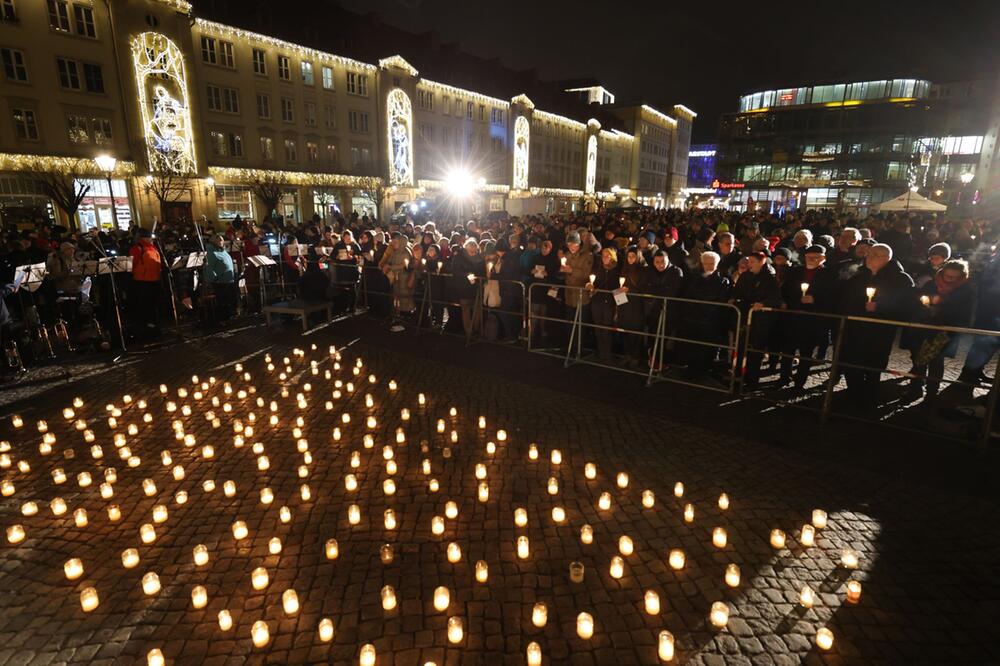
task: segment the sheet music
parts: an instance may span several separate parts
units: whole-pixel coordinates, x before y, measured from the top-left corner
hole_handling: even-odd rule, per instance
[[[201,252],[193,252],[188,257],[187,264],[186,268],[195,268],[199,267],[203,265],[205,260],[205,253]]]
[[[265,256],[261,255],[259,256],[253,256],[247,257],[247,262],[254,266],[259,268],[267,266],[272,266],[277,264],[272,258]]]

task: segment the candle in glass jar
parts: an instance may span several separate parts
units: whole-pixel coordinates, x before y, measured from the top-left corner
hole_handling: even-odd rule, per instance
[[[265,647],[270,641],[269,628],[266,622],[262,620],[258,620],[252,624],[251,633],[252,641],[254,646],[260,648]]]
[[[558,480],[554,477],[550,477],[547,484],[548,493],[551,495],[556,495],[559,491],[559,487]]]
[[[251,581],[253,589],[257,590],[261,590],[267,587],[269,583],[269,576],[267,571],[262,567],[256,567],[251,574]]]
[[[128,548],[121,553],[121,558],[124,568],[130,569],[135,567],[139,564],[140,558],[138,550],[134,548]]]
[[[147,595],[153,595],[160,591],[161,587],[160,581],[158,575],[154,572],[147,572],[142,578],[142,586],[143,592]]]
[[[847,582],[847,600],[852,603],[857,603],[860,599],[862,591],[862,582],[855,580],[851,580]]]
[[[619,579],[624,575],[624,561],[621,557],[616,555],[612,559],[609,569],[609,573],[612,578]]]
[[[619,538],[619,552],[624,556],[630,556],[634,550],[634,546],[633,542],[631,538],[625,535],[624,535]]]
[[[338,558],[339,554],[339,545],[337,539],[331,538],[325,542],[325,555],[328,560],[334,560]]]
[[[81,528],[86,526],[89,522],[88,517],[86,510],[82,508],[79,508],[73,511],[74,518],[74,522],[76,526]],[[156,517],[154,513],[154,521]]]
[[[434,516],[432,519],[432,524],[431,528],[434,535],[442,535],[445,529],[445,525],[444,518],[440,516]]]
[[[553,521],[557,523],[561,523],[565,521],[566,517],[565,510],[562,506],[558,506],[553,507],[551,512]]]
[[[84,574],[84,569],[82,561],[78,558],[71,558],[64,563],[64,571],[65,575],[68,580],[75,580]]]
[[[712,604],[710,611],[710,621],[713,626],[717,628],[724,628],[728,624],[729,610],[728,606],[725,602],[717,601]]]
[[[323,618],[319,623],[318,629],[319,637],[322,642],[330,642],[334,636],[334,626],[333,621],[329,618]]]
[[[624,489],[628,487],[629,483],[629,475],[625,472],[619,472],[616,476],[616,481],[617,485],[620,489]]]
[[[580,612],[577,617],[577,631],[578,635],[581,639],[588,640],[593,636],[594,630],[594,620],[591,614],[584,612]]]
[[[786,543],[786,536],[783,530],[777,529],[772,529],[770,536],[770,543],[772,547],[779,550],[784,548]]]
[[[435,609],[440,612],[446,611],[450,603],[450,592],[448,588],[444,586],[440,586],[435,589],[433,595],[433,605]]]
[[[147,523],[142,525],[140,528],[140,537],[142,542],[146,544],[154,542],[156,538],[156,534],[153,525]]]
[[[238,520],[233,523],[232,528],[232,532],[235,539],[240,540],[245,539],[248,535],[248,530],[247,526],[245,522],[241,520]]]
[[[853,570],[857,568],[859,563],[859,557],[857,552],[849,548],[843,550],[841,556],[841,563],[844,568]]]
[[[516,550],[518,558],[523,559],[527,559],[530,553],[529,541],[527,536],[521,536],[517,538],[516,546]]]
[[[459,643],[463,640],[464,634],[464,626],[462,618],[458,617],[449,617],[447,625],[447,636],[450,643],[455,644]]]
[[[299,603],[296,591],[293,589],[286,589],[282,595],[282,606],[286,615],[295,615],[299,609]]]
[[[542,666],[542,652],[540,646],[537,642],[532,641],[528,645],[526,651],[526,656],[527,666]],[[561,259],[565,262],[565,256]]]
[[[584,471],[585,477],[590,480],[595,479],[597,474],[597,468],[595,464],[591,462],[585,463]]]
[[[376,651],[374,645],[370,644],[366,644],[362,646],[359,655],[359,666],[374,666],[376,661]]]
[[[599,497],[598,504],[598,508],[603,511],[610,510],[611,506],[611,495],[607,492],[603,492]]]
[[[654,507],[655,503],[655,495],[653,491],[648,489],[643,491],[642,496],[642,501],[643,507],[648,509]]]
[[[96,589],[92,587],[88,587],[81,591],[80,598],[81,607],[84,612],[89,612],[95,609],[99,604],[99,597]]]
[[[668,556],[668,562],[671,568],[678,571],[684,568],[686,560],[685,552],[681,549],[671,549]]]
[[[478,500],[484,503],[488,501],[489,497],[489,486],[487,482],[483,481],[478,485],[477,496]]]
[[[478,560],[475,565],[475,577],[478,583],[486,583],[488,579],[488,563],[484,560]]]
[[[386,509],[384,513],[384,523],[385,529],[390,530],[395,530],[397,526],[397,522],[394,510],[392,509]]]
[[[528,453],[529,459],[533,461],[538,459],[538,450],[536,445],[532,443],[529,445],[529,449]]]
[[[718,501],[718,506],[720,510],[728,510],[730,505],[730,501],[728,495],[724,492],[720,494]]]
[[[581,542],[588,545],[592,543],[594,538],[592,526],[588,524],[584,524],[581,528]]]
[[[669,631],[665,630],[661,630],[658,635],[658,657],[663,661],[672,661],[675,653],[675,644],[673,634]]]
[[[800,543],[806,547],[811,547],[815,545],[815,527],[809,524],[804,524],[801,530],[800,537]]]
[[[208,601],[207,592],[206,587],[199,585],[193,588],[191,594],[192,604],[195,609],[199,609],[204,608]]]
[[[674,493],[675,497],[679,498],[683,497],[684,493],[684,484],[681,482],[676,482],[674,488]]]
[[[646,613],[652,615],[656,615],[660,613],[660,599],[658,593],[652,590],[647,590],[644,594],[644,605]]]
[[[532,611],[532,624],[536,627],[540,628],[546,626],[548,617],[546,604],[542,602],[538,602],[534,604]]]
[[[451,563],[456,563],[460,561],[462,556],[461,546],[456,542],[450,542],[447,547],[446,552],[448,561]]]
[[[812,608],[815,601],[815,593],[808,584],[802,587],[800,591],[800,604],[805,608]]]
[[[734,588],[739,587],[741,576],[740,567],[734,563],[731,563],[727,565],[725,572],[725,581],[728,586]]]
[[[724,527],[714,527],[712,534],[712,544],[718,548],[725,548],[728,542],[728,536]]]
[[[819,629],[816,636],[816,645],[822,650],[826,651],[831,649],[834,641],[834,636],[831,630],[824,627]]]
[[[273,555],[276,555],[281,553],[283,546],[280,538],[276,537],[272,537],[268,542],[268,552]]]
[[[554,449],[551,451],[550,458],[552,465],[557,465],[561,464],[562,460],[562,455],[560,449]]]
[[[827,512],[821,509],[814,509],[812,512],[812,523],[815,528],[822,529],[826,527],[828,518],[827,516]]]
[[[222,631],[229,631],[233,625],[233,620],[230,611],[224,609],[219,611],[217,617],[219,626]]]
[[[361,517],[361,513],[359,505],[355,504],[351,504],[348,509],[348,520],[351,525],[356,525],[360,523]]]
[[[528,521],[528,515],[526,509],[519,507],[515,509],[514,515],[514,519],[515,525],[519,527],[523,527],[527,525]]]

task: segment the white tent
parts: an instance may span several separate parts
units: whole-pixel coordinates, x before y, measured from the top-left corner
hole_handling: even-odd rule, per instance
[[[922,212],[942,212],[947,210],[947,206],[932,201],[911,190],[907,190],[904,194],[878,205],[879,212],[905,211]]]

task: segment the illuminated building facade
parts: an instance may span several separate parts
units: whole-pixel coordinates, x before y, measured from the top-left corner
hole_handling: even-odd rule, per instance
[[[954,211],[972,213],[981,200],[986,163],[996,149],[996,133],[989,119],[996,106],[996,82],[978,81],[938,84],[916,79],[895,79],[799,87],[751,93],[739,98],[739,111],[722,117],[715,165],[720,181],[733,185],[730,202],[743,208],[751,198],[758,209],[827,208],[865,214],[879,203],[893,198],[910,188]]]
[[[470,212],[506,211],[521,214],[596,207],[632,196],[650,204],[667,205],[686,183],[674,156],[686,152],[694,113],[676,106],[669,115],[647,106],[616,107],[613,94],[601,87],[558,93],[568,100],[555,113],[540,108],[514,84],[500,97],[432,80],[398,54],[365,62],[203,18],[186,0],[9,0],[0,29],[0,55],[5,91],[0,114],[0,211],[5,225],[51,220],[71,228],[151,226],[154,219],[262,220],[275,214],[296,222],[317,216],[328,221],[335,212],[391,214],[407,201],[447,195],[449,181],[458,174],[470,181]],[[89,189],[78,211],[71,217],[54,205],[34,176],[43,171]],[[104,153],[118,158],[110,189],[93,160]],[[646,125],[664,130],[654,136]]]

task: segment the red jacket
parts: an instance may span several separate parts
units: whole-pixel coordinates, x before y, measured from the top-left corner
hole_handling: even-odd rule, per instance
[[[156,247],[151,243],[145,243],[139,242],[130,249],[129,254],[133,259],[132,270],[133,280],[143,282],[159,282],[161,275],[161,257]]]

